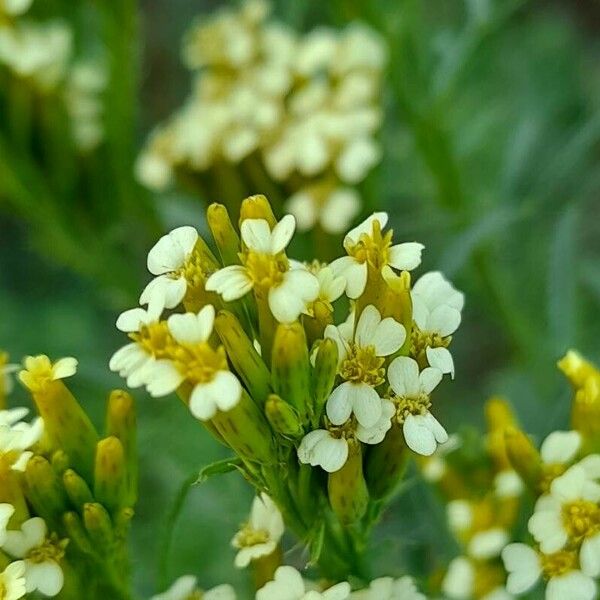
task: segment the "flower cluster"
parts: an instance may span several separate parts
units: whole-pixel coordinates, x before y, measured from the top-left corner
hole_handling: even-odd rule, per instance
[[[183,51],[185,62],[195,75],[193,92],[181,109],[154,131],[137,165],[139,179],[151,188],[165,188],[177,174],[189,180],[192,173],[196,184],[209,189],[220,181],[224,164],[241,164],[244,177],[248,179],[247,189],[264,188],[264,179],[270,180],[270,186],[281,190],[282,198],[288,197],[287,210],[295,216],[300,230],[309,230],[318,223],[327,233],[342,233],[360,211],[360,197],[355,187],[380,159],[381,152],[375,136],[382,119],[380,85],[387,52],[377,34],[363,25],[353,24],[341,33],[323,26],[301,37],[284,24],[267,20],[269,6],[261,0],[249,0],[239,9],[226,9],[209,19],[192,26],[186,38]]]
[[[20,408],[0,410],[0,569],[0,599],[17,600],[31,593],[69,598],[84,582],[90,597],[127,598],[127,557],[126,534],[136,496],[135,419],[131,397],[124,392],[113,392],[109,400],[107,415],[107,436],[101,440],[88,417],[62,381],[76,373],[77,361],[70,357],[52,363],[46,355],[26,357],[23,367],[14,365],[5,366],[2,373],[2,387],[5,392],[9,387],[9,372],[21,369],[18,375],[21,382],[29,391],[40,416],[29,422],[23,421],[29,410]]]
[[[14,86],[29,90],[46,97],[52,95],[56,96],[64,107],[69,118],[73,140],[77,148],[83,151],[93,150],[101,141],[104,134],[102,120],[103,105],[100,97],[106,86],[106,78],[103,65],[96,59],[76,60],[73,29],[70,24],[62,20],[40,21],[30,19],[25,15],[34,0],[0,0],[0,73],[5,67],[15,78]],[[23,90],[19,96],[19,102],[26,102]],[[24,110],[26,106],[19,106],[20,110]]]
[[[161,238],[148,254],[148,269],[155,276],[141,293],[139,307],[128,310],[117,318],[117,327],[128,334],[131,341],[112,356],[109,367],[126,378],[130,387],[145,387],[151,396],[166,396],[174,391],[211,433],[235,452],[234,464],[256,488],[258,495],[249,521],[234,538],[238,567],[277,554],[284,521],[316,554],[315,560],[332,579],[345,579],[354,566],[334,560],[336,550],[329,546],[336,531],[320,531],[326,519],[336,518],[344,524],[361,522],[371,504],[378,507],[399,481],[409,452],[430,456],[449,436],[432,413],[432,393],[445,374],[455,372],[448,346],[460,320],[463,298],[439,272],[427,273],[412,286],[410,271],[420,265],[423,246],[415,242],[394,243],[386,213],[376,213],[344,237],[345,255],[329,264],[296,262],[287,255],[296,225],[290,214],[277,221],[266,198],[256,195],[241,202],[239,230],[232,223],[224,205],[210,205],[206,216],[217,252],[213,251],[191,226],[180,227]],[[313,469],[319,465],[327,474]]]
[[[600,372],[574,352],[569,352],[558,364],[570,380],[575,390],[572,413],[572,431],[554,431],[546,438],[538,452],[524,435],[513,432],[506,435],[511,458],[537,499],[533,513],[528,521],[528,530],[535,544],[512,543],[503,548],[502,557],[508,574],[507,589],[514,594],[521,594],[532,588],[541,578],[544,582],[546,600],[558,600],[564,598],[577,598],[581,600],[592,600],[597,595],[597,581],[600,576],[600,456],[598,442],[600,431]]]

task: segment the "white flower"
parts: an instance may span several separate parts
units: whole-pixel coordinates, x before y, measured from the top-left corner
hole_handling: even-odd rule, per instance
[[[357,191],[351,188],[337,188],[323,197],[317,191],[301,190],[292,195],[289,199],[286,206],[289,211],[296,219],[297,226],[300,231],[310,231],[318,222],[326,233],[339,234],[346,230],[360,211],[361,205],[360,197]]]
[[[35,392],[41,390],[49,382],[67,378],[75,374],[78,362],[75,358],[69,357],[60,359],[53,364],[46,355],[27,356],[24,361],[24,369],[19,372],[19,379],[30,391]]]
[[[592,600],[596,594],[596,584],[592,578],[585,575],[577,567],[576,563],[572,564],[571,568],[564,568],[564,559],[561,563],[561,573],[544,572],[543,563],[537,552],[527,545],[520,543],[508,544],[502,552],[502,557],[508,576],[506,587],[509,592],[516,595],[522,594],[531,589],[543,573],[547,582],[545,600]],[[569,558],[568,554],[565,558]]]
[[[147,390],[154,396],[167,395],[177,389],[183,379],[171,361],[163,359],[157,360],[148,349],[140,345],[137,341],[133,341],[116,351],[110,359],[109,368],[113,371],[118,372],[120,376],[126,378],[128,387],[133,388],[148,385],[149,377],[153,377],[153,383]],[[162,308],[155,303],[149,306],[147,311],[138,307],[124,312],[118,317],[116,325],[119,330],[132,334],[137,334],[146,329],[158,324]]]
[[[578,431],[555,431],[547,436],[541,446],[540,451],[542,462],[546,465],[566,465],[572,462],[576,456],[581,446],[582,441],[581,436]]]
[[[39,517],[34,517],[22,523],[20,531],[8,531],[2,549],[15,558],[24,559],[26,586],[28,594],[37,590],[46,596],[55,596],[61,591],[64,581],[64,576],[59,563],[64,554],[64,543],[47,537],[47,529],[45,521]],[[43,547],[43,552],[36,551]]]
[[[210,369],[205,369],[203,379],[194,386],[191,393],[189,404],[190,410],[195,417],[201,420],[207,420],[212,418],[218,410],[226,412],[238,404],[242,394],[242,387],[237,377],[226,368],[219,368],[220,366],[226,367],[226,361],[221,365],[217,365]],[[201,309],[197,315],[192,313],[170,315],[168,319],[168,327],[175,340],[181,344],[207,344],[213,330],[215,313],[213,305],[207,305]],[[213,352],[210,356],[216,356]]]
[[[271,554],[275,551],[284,532],[284,524],[282,516],[278,508],[268,495],[263,492],[254,499],[251,510],[249,520],[235,536],[232,541],[232,545],[239,550],[235,559],[235,566],[239,568],[245,568],[254,560]]]
[[[330,265],[336,275],[342,275],[347,279],[346,292],[350,299],[356,299],[362,295],[366,287],[368,270],[368,263],[380,270],[387,266],[400,270],[405,270],[409,271],[417,267],[421,261],[421,253],[424,247],[422,244],[414,242],[392,245],[390,234],[382,235],[382,229],[387,225],[388,215],[384,212],[379,212],[372,215],[359,225],[346,234],[344,241],[344,247],[349,255],[335,260]]]
[[[515,471],[511,469],[506,469],[496,474],[494,481],[494,490],[497,497],[502,499],[519,497],[523,491],[524,487],[523,481]]]
[[[313,590],[307,591],[303,580],[299,572],[291,566],[282,566],[277,569],[273,580],[257,591],[256,600],[348,600],[350,597],[350,585],[346,582],[339,583],[322,592]]]
[[[3,572],[0,572],[0,590],[2,593],[1,600],[18,600],[24,597],[27,592],[25,576],[25,565],[23,561],[15,561],[6,566]]]
[[[245,219],[241,225],[241,237],[247,251],[244,255],[244,265],[231,265],[219,270],[210,276],[206,283],[206,290],[218,292],[227,303],[242,297],[255,287],[268,290],[268,303],[271,311],[277,321],[287,323],[294,322],[305,309],[307,304],[315,300],[319,291],[318,281],[311,273],[304,269],[291,269],[284,252],[293,235],[295,228],[295,218],[291,215],[286,215],[271,231],[266,220],[260,219]]]
[[[418,328],[418,335],[424,341],[426,354],[429,365],[438,368],[444,373],[450,373],[454,378],[454,365],[452,357],[448,349],[443,343],[444,339],[456,331],[461,321],[461,314],[464,304],[464,295],[458,291],[438,272],[429,272],[418,279],[411,291],[411,296],[413,308],[413,318]]]
[[[234,590],[229,584],[220,585],[205,592],[200,592],[197,583],[197,577],[190,575],[184,575],[176,580],[169,589],[160,594],[152,596],[151,600],[186,600],[197,597],[193,594],[200,593],[202,600],[236,600],[236,595]]]
[[[342,425],[354,414],[359,424],[367,428],[373,427],[380,419],[382,412],[382,405],[378,392],[374,389],[384,381],[381,372],[385,357],[394,353],[403,345],[406,335],[405,328],[391,317],[382,319],[380,313],[373,305],[369,305],[362,311],[353,335],[346,324],[338,327],[328,325],[324,337],[334,339],[338,347],[339,365],[339,373],[345,381],[335,388],[327,401],[326,408],[327,416],[333,425]]]
[[[12,409],[0,410],[0,425],[13,426],[24,418],[29,412],[28,408],[21,407]]]
[[[388,368],[388,380],[395,395],[392,399],[396,405],[398,414],[403,420],[403,432],[406,443],[413,451],[426,456],[433,454],[438,444],[448,441],[448,435],[445,430],[429,411],[430,402],[429,395],[442,379],[442,373],[438,368],[428,367],[420,372],[416,361],[408,357],[401,356],[394,359]]]
[[[396,579],[389,577],[383,577],[373,580],[367,589],[352,593],[350,597],[354,600],[426,600],[426,596],[419,592],[412,577],[406,576]]]
[[[354,431],[349,430],[336,434],[335,428],[331,431],[320,429],[312,431],[303,438],[298,449],[298,457],[301,463],[321,466],[326,471],[330,473],[340,470],[346,462],[349,452],[347,435],[366,444],[379,444],[384,438],[386,433],[391,427],[391,418],[395,412],[394,406],[389,400],[381,399],[382,408],[380,419],[370,429],[357,424]]]
[[[187,261],[192,254],[198,238],[198,232],[192,226],[182,226],[161,237],[148,254],[147,263],[148,270],[157,277],[150,282],[143,291],[140,298],[140,304],[157,303],[156,310],[164,308],[175,308],[183,299],[187,290],[187,284],[183,269]]]
[[[584,468],[577,464],[568,469],[564,474],[552,481],[549,494],[541,497],[536,504],[535,511],[528,523],[529,530],[539,544],[542,552],[549,554],[560,551],[569,541],[577,542],[581,541],[580,562],[583,573],[592,577],[600,577],[600,505],[600,485],[589,479]],[[576,540],[570,537],[576,535]]]
[[[442,592],[449,598],[459,600],[469,600],[472,596],[474,586],[475,570],[471,562],[468,558],[462,556],[453,559],[449,565],[442,583]]]
[[[6,528],[10,519],[15,511],[14,507],[10,504],[6,503],[0,503],[0,548],[5,541],[6,535]]]
[[[21,422],[13,424],[0,422],[0,456],[9,464],[13,470],[20,471],[24,471],[30,458],[33,454],[29,449],[33,446],[41,439],[44,429],[44,424],[42,418],[36,418],[31,423]]]

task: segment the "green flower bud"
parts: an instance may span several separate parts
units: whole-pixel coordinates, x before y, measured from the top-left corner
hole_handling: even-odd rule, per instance
[[[366,512],[369,500],[369,494],[362,470],[362,453],[360,444],[351,444],[348,458],[345,464],[340,470],[329,475],[328,484],[329,501],[333,510],[343,524],[348,525],[356,522],[362,518]]]
[[[25,473],[26,495],[29,502],[37,514],[49,522],[51,528],[55,528],[62,515],[67,509],[67,498],[61,481],[49,462],[43,456],[34,456],[28,461]]]
[[[137,436],[135,402],[131,395],[122,390],[114,390],[109,397],[107,412],[107,421],[106,430],[107,436],[113,436],[119,439],[123,447],[126,473],[126,494],[123,505],[130,506],[135,504],[137,498],[138,476]]]
[[[304,330],[300,323],[296,322],[291,324],[278,324],[273,345],[271,366],[273,387],[275,392],[281,396],[285,401],[295,407],[304,422],[308,419],[308,413],[311,406],[311,395],[310,366]]]
[[[277,395],[271,394],[268,399],[265,406],[265,412],[268,420],[274,431],[286,436],[293,438],[301,437],[303,430],[302,425],[296,410],[289,404],[284,401]]]
[[[68,537],[81,553],[88,555],[94,555],[94,549],[82,522],[81,517],[76,512],[70,511],[63,515],[63,524]]]
[[[226,207],[222,204],[214,203],[209,206],[206,213],[207,221],[216,245],[224,265],[240,264],[238,253],[240,246],[240,239],[232,223]]]
[[[127,502],[127,481],[125,459],[123,445],[118,438],[111,436],[99,442],[97,446],[94,483],[94,495],[96,500],[101,503],[113,514]]]
[[[233,314],[227,311],[220,311],[215,320],[215,328],[231,362],[254,400],[260,405],[265,402],[270,391],[270,374],[264,362],[238,320]]]
[[[338,367],[338,349],[336,343],[331,339],[324,339],[320,344],[318,348],[315,360],[315,365],[312,374],[312,386],[313,392],[312,399],[313,403],[312,410],[312,423],[314,427],[318,427],[324,408],[326,402],[333,389]]]
[[[263,195],[254,195],[243,200],[240,209],[240,223],[246,219],[263,219],[267,221],[271,230],[277,222],[270,204],[266,197]]]
[[[507,454],[512,466],[526,484],[533,490],[537,490],[541,483],[542,475],[542,468],[541,459],[539,453],[525,433],[515,427],[508,427],[505,431],[505,441]]]
[[[84,505],[83,516],[83,520],[85,528],[92,543],[92,546],[97,554],[111,556],[115,548],[115,540],[112,523],[109,515],[106,509],[100,503],[89,503]]]
[[[80,510],[83,509],[84,504],[89,503],[94,501],[93,495],[88,485],[76,472],[69,468],[63,475],[62,478],[64,487],[71,504]]]

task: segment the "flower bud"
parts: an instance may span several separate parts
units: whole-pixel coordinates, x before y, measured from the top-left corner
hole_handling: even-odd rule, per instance
[[[296,438],[301,436],[303,432],[303,428],[298,414],[294,408],[275,394],[270,394],[265,406],[265,412],[268,420],[273,430],[285,436]]]
[[[112,436],[100,441],[97,446],[95,467],[94,486],[94,498],[101,503],[113,514],[120,508],[124,506],[127,498],[127,485],[125,459],[123,446],[118,438]]]
[[[596,453],[600,452],[600,379],[593,377],[587,379],[582,387],[576,390],[572,405],[571,420],[573,429],[580,432],[583,438],[583,449],[585,454]]]
[[[248,460],[265,464],[273,464],[277,461],[271,431],[265,416],[258,407],[244,390],[237,405],[227,412],[218,411],[211,421],[221,436],[232,449],[242,457]]]
[[[305,332],[300,323],[296,322],[288,325],[282,323],[277,328],[273,345],[271,370],[274,391],[297,410],[304,423],[307,419],[311,398],[310,367]]]
[[[592,378],[600,381],[600,371],[591,363],[585,360],[580,354],[573,350],[569,350],[565,356],[557,362],[557,366],[565,375],[570,381],[575,388],[580,388],[584,387],[586,380]]]
[[[535,490],[539,484],[541,476],[541,459],[539,453],[525,433],[515,427],[508,427],[505,431],[505,437],[506,449],[508,457],[512,466],[526,484],[526,485]]]
[[[76,472],[71,469],[65,471],[62,477],[64,487],[71,504],[81,510],[86,503],[94,502],[94,499],[92,493],[87,483]]]
[[[226,207],[222,204],[214,203],[208,207],[206,215],[208,224],[223,263],[226,266],[236,264],[240,264],[238,253],[240,246],[240,239],[232,223]]]
[[[77,548],[83,555],[90,555],[94,554],[94,549],[82,522],[81,517],[76,512],[70,511],[63,515],[63,523],[68,538]]]
[[[270,204],[265,196],[261,194],[257,195],[251,196],[242,201],[240,209],[240,222],[246,219],[262,219],[266,220],[272,230],[277,222]]]
[[[366,472],[368,480],[369,491],[372,497],[377,500],[383,499],[393,492],[399,483],[405,470],[409,454],[401,427],[393,425],[382,442],[371,449],[368,459]]]
[[[113,529],[110,517],[106,509],[100,503],[89,503],[84,506],[83,515],[83,519],[85,527],[96,553],[103,555],[111,555],[114,551],[114,536]]]
[[[312,413],[312,423],[314,427],[318,427],[327,400],[333,389],[337,373],[338,363],[338,349],[334,340],[330,339],[324,339],[319,346],[316,355],[314,367],[312,374],[312,408],[310,412]]]
[[[270,374],[264,362],[238,320],[233,314],[227,311],[220,311],[215,320],[215,328],[231,362],[253,399],[260,405],[264,403],[270,391]]]
[[[55,527],[62,514],[67,510],[67,498],[64,489],[58,476],[48,461],[43,456],[34,456],[28,461],[25,473],[27,499],[37,514]]]
[[[362,453],[360,444],[351,444],[347,461],[341,469],[329,475],[328,484],[328,491],[331,507],[342,523],[348,525],[356,522],[362,518],[366,512],[369,500],[369,494],[362,470]]]
[[[487,439],[487,444],[488,450],[495,464],[496,469],[498,472],[511,467],[510,461],[506,453],[505,436],[505,430],[510,427],[516,427],[517,423],[515,417],[509,404],[504,398],[497,397],[493,397],[486,402],[485,409],[486,418],[489,432]]]
[[[132,506],[137,498],[138,473],[137,438],[135,403],[131,395],[122,390],[113,390],[108,399],[106,434],[118,438],[123,447],[127,482],[126,496],[123,505]]]

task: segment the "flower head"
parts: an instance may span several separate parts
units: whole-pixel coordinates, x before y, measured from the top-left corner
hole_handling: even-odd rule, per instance
[[[27,592],[25,576],[25,565],[23,561],[16,561],[7,565],[3,572],[0,572],[0,590],[1,594],[0,598],[3,600],[18,600],[24,597]]]
[[[19,372],[19,379],[30,391],[35,392],[42,390],[51,382],[70,377],[76,373],[77,359],[70,357],[60,359],[53,364],[46,355],[39,355],[25,357],[24,364],[25,369]]]
[[[371,581],[367,589],[352,593],[350,597],[354,600],[426,600],[425,595],[419,592],[413,578],[408,576],[405,576],[397,579],[390,577],[382,577]]]
[[[204,600],[236,600],[236,595],[234,589],[228,584],[221,585],[204,592],[199,589],[196,576],[190,575],[184,575],[177,579],[168,590],[160,594],[152,596],[151,600],[193,600],[197,598]]]
[[[284,598],[287,600],[348,600],[350,597],[350,585],[345,582],[339,583],[322,592],[311,590],[307,590],[304,582],[299,572],[291,566],[282,566],[277,569],[273,580],[257,591],[256,600],[281,600]]]
[[[232,545],[239,550],[235,559],[235,566],[239,568],[245,568],[254,560],[271,554],[275,551],[284,532],[284,525],[282,516],[278,508],[267,494],[261,493],[253,502],[249,520],[235,536],[232,541]]]

